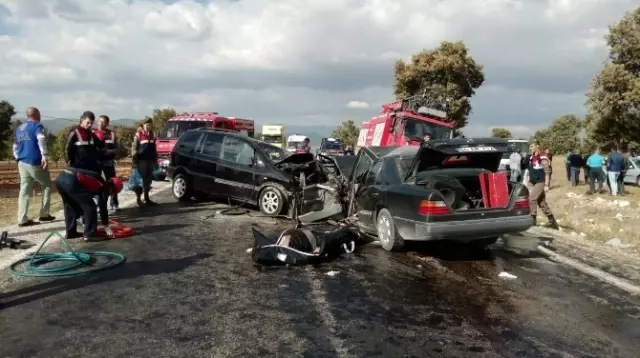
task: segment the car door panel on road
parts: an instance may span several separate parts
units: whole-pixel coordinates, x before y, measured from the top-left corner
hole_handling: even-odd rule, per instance
[[[217,180],[225,195],[231,197],[244,200],[253,200],[256,183],[255,150],[247,141],[231,136],[224,136],[220,152],[220,165],[217,166],[216,173]]]
[[[217,133],[207,133],[203,139],[201,144],[197,151],[198,152],[194,160],[193,178],[194,182],[194,188],[196,191],[210,194],[215,194],[223,192],[225,191],[216,180],[216,172],[218,165],[221,147],[223,139],[221,134]]]
[[[380,193],[379,188],[376,184],[378,173],[379,173],[383,163],[382,161],[377,161],[371,168],[364,179],[364,184],[359,190],[356,195],[356,199],[358,207],[361,211],[359,214],[359,219],[364,226],[375,227],[375,223],[373,221],[373,213],[376,204],[380,199]]]

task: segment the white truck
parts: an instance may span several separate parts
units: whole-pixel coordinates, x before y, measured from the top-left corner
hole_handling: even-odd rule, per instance
[[[280,125],[263,125],[262,130],[262,141],[264,142],[280,148],[284,148],[285,143],[284,138],[284,126]]]
[[[298,134],[294,134],[287,137],[286,150],[292,153],[295,153],[298,147],[299,148],[302,144],[302,143],[307,136]]]

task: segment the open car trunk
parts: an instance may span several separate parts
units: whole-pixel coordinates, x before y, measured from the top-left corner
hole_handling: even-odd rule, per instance
[[[507,152],[507,141],[488,138],[471,140],[465,139],[459,139],[444,141],[432,141],[422,144],[407,174],[406,183],[415,185],[438,191],[450,208],[455,211],[485,209],[503,209],[509,205],[511,194],[515,186],[507,181],[506,173],[497,173],[503,153]]]

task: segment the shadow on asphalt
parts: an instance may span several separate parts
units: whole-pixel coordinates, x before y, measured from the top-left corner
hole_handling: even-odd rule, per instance
[[[502,256],[508,256],[512,259],[519,259],[542,258],[546,256],[538,252],[521,253],[509,250],[501,246],[492,246],[484,247],[472,244],[446,240],[438,240],[419,243],[410,242],[406,243],[406,251],[413,251],[422,255],[445,261],[494,261],[498,250]]]
[[[201,253],[179,259],[162,259],[128,262],[123,265],[112,270],[107,270],[96,274],[65,278],[55,279],[55,280],[21,288],[7,293],[0,294],[0,309],[3,309],[17,306],[56,295],[67,291],[74,290],[94,285],[123,280],[133,279],[141,277],[174,273],[182,271],[191,266],[199,262],[212,256],[212,254],[206,253]]]

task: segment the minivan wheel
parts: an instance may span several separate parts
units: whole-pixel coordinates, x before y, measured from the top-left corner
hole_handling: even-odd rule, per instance
[[[383,248],[388,251],[397,251],[402,249],[404,245],[404,241],[397,232],[393,218],[388,209],[382,208],[376,216],[376,228],[378,240]]]
[[[187,177],[183,174],[178,174],[173,178],[172,185],[172,192],[173,196],[176,200],[184,202],[190,200],[192,195],[191,184]]]
[[[259,198],[259,207],[261,212],[266,215],[271,216],[275,216],[280,215],[285,205],[284,201],[284,197],[281,192],[277,189],[273,187],[267,187],[261,191]]]

